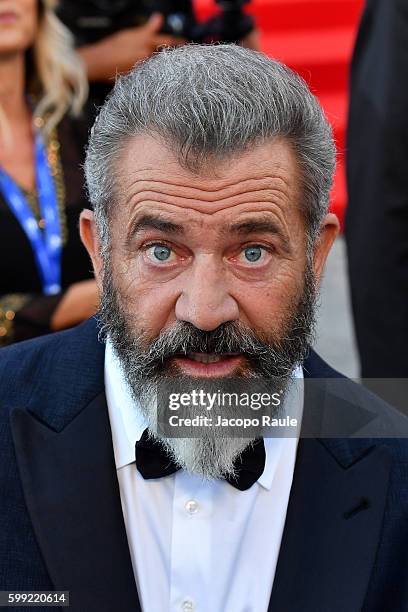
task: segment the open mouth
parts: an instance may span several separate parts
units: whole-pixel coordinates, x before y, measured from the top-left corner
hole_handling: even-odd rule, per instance
[[[221,361],[230,357],[234,357],[238,355],[237,353],[233,354],[234,353],[224,353],[220,354],[212,353],[188,353],[186,356],[191,359],[200,363],[208,364],[209,363],[215,363]]]
[[[243,356],[238,353],[203,353],[193,352],[185,355],[179,354],[174,356],[172,359],[182,371],[183,373],[191,376],[206,377],[221,377],[230,375],[234,373],[242,362]]]
[[[12,23],[16,21],[17,20],[17,16],[15,12],[10,11],[6,11],[4,12],[0,12],[0,23]]]

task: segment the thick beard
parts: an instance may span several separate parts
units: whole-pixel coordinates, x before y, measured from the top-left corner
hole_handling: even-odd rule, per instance
[[[303,290],[286,321],[279,338],[260,332],[255,332],[241,323],[229,322],[210,332],[203,332],[189,323],[178,321],[171,328],[164,330],[153,341],[136,331],[134,323],[138,318],[133,314],[127,313],[114,286],[110,264],[107,260],[104,267],[104,280],[99,319],[102,335],[108,337],[118,358],[133,399],[138,403],[147,421],[150,435],[159,440],[173,459],[181,468],[209,479],[235,475],[234,463],[248,445],[253,443],[253,438],[232,436],[222,427],[205,427],[198,438],[169,438],[157,435],[157,388],[173,378],[184,379],[187,388],[194,388],[193,379],[185,376],[175,368],[168,365],[168,358],[175,355],[195,352],[240,353],[245,356],[246,365],[233,375],[241,379],[258,379],[266,381],[269,389],[286,391],[294,368],[298,364],[302,363],[309,348],[315,324],[316,288],[312,265],[308,263],[305,270]],[[222,406],[223,416],[228,418],[236,415],[234,407]],[[217,381],[210,381],[213,385],[217,386]],[[191,413],[184,416],[195,416]]]

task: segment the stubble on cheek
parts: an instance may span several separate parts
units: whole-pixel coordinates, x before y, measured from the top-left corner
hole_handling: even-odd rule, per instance
[[[252,327],[254,332],[265,342],[279,342],[289,327],[294,314],[297,310],[304,291],[304,273],[289,266],[276,276],[267,288],[258,295],[253,294],[252,298],[257,305],[254,318],[252,318]],[[247,295],[252,296],[249,290]]]
[[[128,268],[127,270],[123,270],[118,274],[113,274],[111,279],[115,295],[117,307],[125,324],[129,339],[137,339],[138,344],[141,349],[147,351],[151,343],[159,334],[161,329],[157,322],[160,317],[160,299],[153,296],[151,284],[142,282],[137,276],[137,270],[135,270],[135,275],[133,275],[133,269]]]

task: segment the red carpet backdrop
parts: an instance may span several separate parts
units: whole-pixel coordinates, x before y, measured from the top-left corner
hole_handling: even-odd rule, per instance
[[[303,76],[319,98],[334,129],[338,152],[338,167],[332,197],[332,209],[339,217],[342,223],[347,199],[346,190],[344,157],[345,153],[345,138],[348,100],[348,71],[360,15],[365,0],[253,0],[250,6],[250,12],[256,17],[261,33],[262,50],[269,55],[284,62],[297,71]],[[200,18],[205,18],[214,13],[215,4],[214,0],[196,0],[197,13]]]

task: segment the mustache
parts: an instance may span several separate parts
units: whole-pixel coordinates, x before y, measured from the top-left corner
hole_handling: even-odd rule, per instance
[[[149,353],[157,354],[158,358],[167,358],[179,354],[184,355],[195,352],[220,354],[227,353],[245,353],[249,355],[257,355],[264,350],[264,344],[251,329],[238,322],[228,322],[211,331],[202,331],[189,322],[178,321],[170,328],[164,331],[150,344]]]
[[[189,322],[177,321],[172,327],[162,331],[157,338],[153,340],[145,351],[139,351],[143,342],[143,338],[134,339],[138,349],[133,354],[133,367],[142,368],[146,376],[155,375],[165,368],[167,360],[177,355],[186,355],[190,353],[209,353],[218,354],[233,353],[242,355],[255,369],[260,374],[267,375],[273,371],[275,375],[287,376],[288,372],[286,352],[281,350],[281,344],[256,332],[240,322],[227,322],[212,331],[202,331]]]

